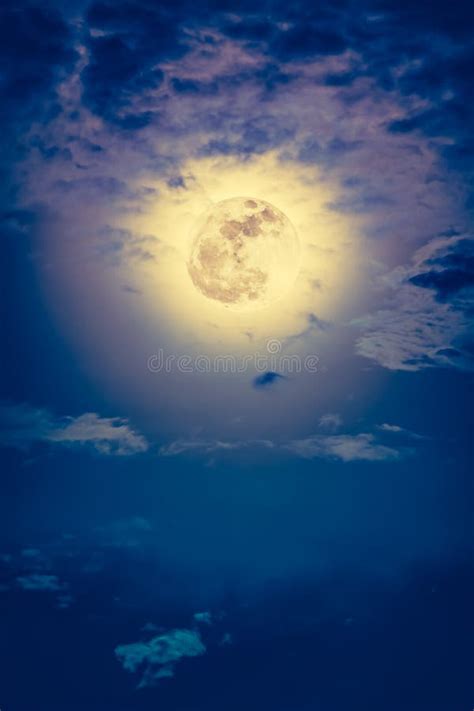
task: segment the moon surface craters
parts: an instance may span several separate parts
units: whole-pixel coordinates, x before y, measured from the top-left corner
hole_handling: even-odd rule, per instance
[[[202,219],[196,231],[188,264],[188,271],[195,287],[205,296],[235,310],[249,310],[266,306],[281,297],[293,283],[299,270],[299,245],[296,233],[291,223],[284,213],[266,201],[254,198],[232,198],[215,204]]]

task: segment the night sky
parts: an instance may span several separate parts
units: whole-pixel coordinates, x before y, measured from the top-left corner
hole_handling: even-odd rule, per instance
[[[474,199],[474,6],[471,2],[367,0],[228,2],[223,0],[3,2],[0,9],[0,269],[1,273],[0,424],[0,618],[0,711],[471,711],[474,703],[472,412],[474,356]]]

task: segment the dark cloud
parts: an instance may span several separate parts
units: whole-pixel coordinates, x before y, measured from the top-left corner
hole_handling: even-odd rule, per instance
[[[472,370],[473,364],[472,314],[473,308],[472,290],[473,282],[473,240],[467,237],[456,236],[433,240],[418,252],[413,266],[397,269],[392,274],[393,279],[392,308],[385,308],[352,323],[363,326],[365,332],[357,342],[357,352],[391,370],[417,370],[425,368],[444,367]]]
[[[93,111],[114,122],[121,123],[124,127],[133,128],[141,128],[151,120],[151,115],[148,111],[133,115],[132,122],[130,116],[124,116],[119,112],[128,107],[133,96],[145,90],[154,88],[160,84],[163,78],[163,73],[159,70],[148,66],[151,62],[146,53],[128,45],[125,39],[118,36],[92,37],[89,41],[89,47],[91,54],[91,60],[83,72],[84,92],[84,101]]]
[[[471,36],[470,30],[474,22],[474,8],[470,0],[462,0],[456,3],[449,3],[444,0],[422,0],[416,3],[404,2],[400,3],[395,0],[382,0],[369,4],[372,8],[387,13],[393,25],[397,26],[400,30],[404,27],[415,28],[438,35],[461,40]]]
[[[253,382],[253,386],[258,389],[267,388],[273,385],[280,380],[286,377],[274,371],[268,371],[254,378]]]
[[[307,3],[299,3],[289,6],[278,2],[271,2],[258,14],[253,7],[250,13],[241,13],[230,21],[224,21],[219,28],[229,37],[257,46],[279,61],[286,62],[327,55],[341,54],[347,47],[347,40],[343,31],[348,15],[343,12],[333,3],[320,3],[316,8]]]
[[[72,47],[72,34],[69,28],[58,13],[37,7],[4,7],[0,12],[0,58],[2,65],[2,76],[0,84],[0,97],[2,104],[2,120],[15,119],[30,120],[39,118],[38,112],[48,107],[50,114],[59,109],[54,104],[54,88],[57,82],[70,67],[76,58],[76,54]]]
[[[178,189],[181,188],[186,188],[186,182],[184,177],[180,175],[176,175],[168,179],[167,184],[170,188]]]
[[[238,40],[246,40],[261,43],[262,41],[269,40],[274,36],[275,30],[274,24],[264,17],[254,16],[247,18],[236,18],[233,22],[225,23],[220,29],[228,36]]]
[[[325,144],[323,144],[315,138],[311,137],[304,141],[298,153],[298,159],[302,162],[310,164],[314,163],[329,167],[336,165],[349,153],[356,151],[364,145],[363,141],[359,140],[348,141],[341,138],[335,138],[330,140]]]
[[[171,13],[162,6],[148,7],[139,3],[93,3],[86,14],[90,33],[86,38],[90,59],[82,74],[85,105],[108,121],[129,130],[137,130],[149,124],[153,117],[153,112],[134,108],[134,99],[159,86],[163,80],[163,72],[157,65],[164,60],[178,57],[186,51],[179,28],[180,22],[176,14]]]
[[[342,53],[347,48],[347,42],[343,36],[333,27],[329,26],[325,28],[317,24],[307,25],[302,23],[284,31],[282,31],[272,44],[271,49],[275,56],[284,61],[289,60],[303,59],[323,55],[333,55]]]
[[[324,83],[328,86],[339,87],[343,87],[350,86],[358,76],[358,73],[354,71],[346,72],[339,72],[327,74],[325,78]]]
[[[116,228],[107,225],[97,230],[97,239],[94,246],[95,256],[100,257],[106,263],[117,265],[129,261],[143,261],[141,262],[154,261],[156,258],[156,249],[159,241],[154,235],[138,234],[126,229]]]
[[[106,176],[100,176],[70,179],[60,179],[55,182],[54,187],[64,194],[78,194],[82,193],[91,194],[99,194],[111,200],[124,199],[133,197],[133,193],[125,182],[112,176],[104,175]]]
[[[459,240],[446,254],[432,259],[429,263],[433,265],[432,269],[421,272],[411,277],[410,281],[417,286],[434,290],[439,300],[444,301],[466,289],[474,286],[474,243],[469,240]]]
[[[266,93],[294,79],[288,63],[353,50],[360,59],[354,60],[350,69],[332,71],[320,80],[329,87],[350,88],[359,77],[372,77],[383,89],[422,97],[426,103],[424,110],[408,111],[388,124],[390,132],[423,132],[431,136],[448,135],[454,139],[439,149],[446,160],[467,172],[472,170],[474,151],[469,131],[473,120],[471,103],[465,98],[472,94],[474,46],[466,29],[473,16],[471,4],[463,2],[451,7],[442,2],[424,3],[362,2],[355,11],[349,2],[321,3],[316,7],[304,2],[289,6],[274,0],[257,9],[250,3],[240,3],[238,10],[225,2],[211,1],[196,6],[185,0],[173,4],[140,2],[92,2],[85,14],[85,37],[88,61],[81,74],[84,104],[97,115],[131,133],[162,119],[167,97],[152,94],[164,81],[163,62],[181,57],[190,49],[188,29],[204,26],[245,44],[248,50],[258,51],[267,63],[207,81],[189,77],[172,77],[171,90],[178,94],[213,95],[249,81],[262,85],[262,102]],[[20,114],[37,117],[38,105],[46,120],[61,111],[54,92],[57,81],[70,70],[76,58],[72,29],[58,13],[33,7],[20,9],[9,8],[3,10],[0,34],[0,55],[8,71],[1,85],[4,114],[17,117],[20,106]],[[269,150],[287,141],[295,133],[292,126],[269,127],[266,119],[250,122],[234,131],[230,120],[216,117],[215,137],[202,148],[202,155],[226,154],[245,155]],[[337,156],[358,148],[357,141],[324,146],[313,140],[300,151],[300,160],[321,162],[337,160]],[[214,52],[218,41],[211,31],[199,39]],[[63,149],[53,146],[42,146],[49,156]],[[353,92],[351,100],[357,102],[362,97]]]
[[[58,83],[70,70],[78,57],[72,45],[73,33],[58,12],[39,7],[15,5],[7,2],[0,9],[0,63],[2,68],[0,78],[0,127],[2,138],[0,149],[0,207],[5,204],[11,205],[17,195],[12,170],[14,166],[28,148],[26,136],[33,122],[48,122],[61,112],[56,91]],[[0,232],[4,232],[4,226],[0,224]]]
[[[320,318],[314,313],[310,313],[307,318],[309,326],[309,328],[315,328],[324,331],[331,327],[331,323],[330,322]]]
[[[241,119],[234,122],[228,122],[225,134],[212,139],[201,148],[200,155],[231,155],[248,156],[254,154],[262,154],[290,140],[294,133],[294,129],[289,121],[286,125],[270,114],[263,113],[258,116],[248,119]]]
[[[444,300],[453,294],[458,292],[468,286],[474,286],[474,272],[460,269],[445,269],[440,271],[434,271],[422,273],[411,278],[411,282],[416,285],[425,288],[430,288],[436,290],[440,299]]]
[[[287,6],[279,2],[271,2],[261,13],[241,14],[232,21],[222,23],[219,28],[230,37],[246,42],[248,47],[256,47],[276,63],[284,66],[291,62],[327,55],[339,55],[349,48],[361,58],[348,70],[330,72],[322,80],[326,86],[348,88],[360,77],[371,77],[384,91],[396,91],[407,97],[418,96],[424,100],[424,107],[414,111],[408,108],[406,114],[389,123],[388,131],[409,133],[420,131],[430,136],[450,136],[453,140],[440,150],[444,158],[457,167],[472,171],[474,154],[470,129],[474,119],[471,97],[474,90],[474,43],[468,30],[473,24],[473,5],[467,1],[451,4],[441,1],[416,3],[368,0],[357,5],[357,12],[349,2],[311,4],[303,2]],[[300,159],[318,160],[318,146],[314,145]],[[356,102],[363,98],[363,94],[345,95],[344,100]]]
[[[395,205],[394,201],[389,195],[373,191],[373,192],[367,190],[360,190],[357,194],[345,196],[339,200],[326,203],[329,210],[343,214],[359,213],[360,214],[369,213],[381,208],[383,209]]]
[[[405,5],[399,6],[398,15],[393,9],[392,22],[398,17],[397,30],[392,41],[387,41],[387,54],[395,61],[393,44],[395,40],[403,45],[404,41],[400,23],[405,18],[411,31],[406,33],[406,37],[413,37],[415,27],[419,24],[418,46],[409,53],[405,51],[407,62],[404,70],[396,75],[390,71],[392,86],[405,96],[417,96],[423,99],[425,107],[410,111],[404,116],[389,123],[388,128],[391,133],[403,133],[420,132],[431,137],[452,138],[449,142],[440,146],[440,155],[453,167],[465,171],[467,183],[472,183],[474,167],[474,150],[471,127],[474,120],[473,104],[469,99],[474,90],[474,44],[472,34],[466,33],[465,28],[473,25],[473,4],[462,2],[451,7],[446,3],[435,3],[433,14],[424,3],[414,4],[410,9]],[[375,73],[377,79],[382,75]]]
[[[54,144],[47,145],[38,135],[33,135],[30,142],[30,146],[37,149],[45,161],[53,160],[57,158],[61,158],[64,160],[72,160],[72,154],[69,148],[63,148]]]
[[[172,78],[171,83],[175,91],[179,94],[189,94],[212,95],[218,93],[218,86],[217,82],[205,82],[188,79]]]

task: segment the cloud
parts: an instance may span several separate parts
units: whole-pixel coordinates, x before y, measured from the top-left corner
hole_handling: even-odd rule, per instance
[[[146,452],[149,446],[145,438],[133,430],[126,419],[118,418],[104,418],[95,413],[86,413],[75,418],[67,417],[62,419],[54,418],[48,410],[37,409],[25,404],[4,404],[0,405],[0,445],[25,449],[38,442],[71,446],[89,446],[97,452],[104,455],[126,456]]]
[[[328,24],[325,28],[323,21],[313,23],[294,23],[293,27],[284,30],[275,38],[271,48],[274,54],[282,60],[304,59],[310,57],[339,54],[347,48],[346,40],[337,28]]]
[[[31,575],[20,576],[16,578],[17,583],[22,589],[30,591],[38,591],[57,592],[64,589],[64,584],[60,582],[56,575],[46,574],[29,574]]]
[[[159,451],[161,456],[174,456],[190,452],[200,451],[207,454],[222,451],[230,451],[255,447],[272,448],[276,445],[270,440],[246,440],[224,441],[220,440],[184,439],[179,439],[161,447]]]
[[[228,450],[241,450],[252,447],[256,448],[261,447],[278,451],[286,451],[304,459],[331,459],[343,462],[348,462],[360,460],[371,461],[395,461],[411,453],[411,450],[388,446],[378,441],[373,433],[360,433],[358,434],[314,434],[302,439],[279,443],[268,440],[253,440],[228,442],[224,443],[219,441],[177,441],[162,447],[159,453],[163,456],[176,456],[187,452],[200,451],[207,453]]]
[[[84,89],[84,102],[93,111],[108,121],[126,130],[136,131],[149,124],[155,113],[147,108],[136,109],[134,100],[137,96],[144,97],[158,88],[163,82],[164,75],[158,64],[166,59],[175,58],[185,53],[187,49],[179,28],[179,18],[171,10],[166,12],[160,7],[145,7],[137,4],[93,2],[86,13],[90,33],[86,39],[89,61],[83,70],[81,77]]]
[[[318,426],[319,428],[330,432],[334,432],[342,426],[342,419],[340,415],[336,413],[326,413],[328,414],[323,414],[320,418]]]
[[[268,371],[255,377],[253,381],[253,386],[257,389],[267,388],[273,385],[282,379],[285,379],[285,376],[273,371]]]
[[[33,121],[57,109],[55,88],[56,84],[72,66],[77,57],[72,47],[72,32],[58,12],[51,9],[43,9],[39,7],[22,7],[18,4],[14,7],[7,7],[8,1],[0,10],[0,57],[3,69],[0,90],[3,126],[10,124],[11,128],[18,130],[19,124],[25,128]]]
[[[397,449],[380,444],[372,434],[366,433],[361,433],[354,435],[345,434],[337,435],[313,435],[304,439],[294,440],[287,444],[285,448],[300,457],[307,459],[320,458],[338,460],[343,462],[362,461],[392,461],[400,459],[402,453]]]
[[[69,423],[52,431],[47,439],[52,442],[59,442],[67,444],[91,444],[100,454],[114,454],[120,456],[146,452],[149,446],[143,436],[133,431],[130,427],[127,420],[119,418],[103,418],[95,413],[86,413],[76,418],[69,418]]]
[[[404,431],[404,429],[397,425],[393,425],[385,423],[382,424],[377,426],[380,430],[387,432],[398,433],[400,433]]]
[[[425,259],[419,267],[427,269],[410,277],[410,282],[422,288],[431,289],[436,293],[437,299],[444,302],[453,297],[458,297],[463,294],[472,297],[474,284],[474,240],[461,237],[451,243],[442,244],[429,259]]]
[[[384,432],[396,435],[402,435],[412,439],[421,440],[426,438],[424,436],[406,429],[400,426],[386,423],[381,423],[383,424],[377,426],[377,429]]]
[[[285,340],[285,347],[292,346],[294,347],[310,338],[320,337],[322,332],[326,332],[334,326],[331,322],[323,320],[314,313],[308,313],[305,317],[305,326],[300,330],[293,334],[288,336]],[[317,280],[317,288],[321,289],[321,282]],[[315,360],[318,361],[318,357],[314,356]]]
[[[28,115],[35,116],[38,107],[49,106],[52,124],[36,126],[24,190],[31,204],[43,202],[49,212],[61,212],[66,224],[82,224],[92,195],[105,206],[100,219],[109,223],[106,207],[113,200],[124,201],[132,185],[142,185],[151,175],[180,176],[181,159],[206,153],[251,155],[275,147],[282,150],[278,157],[328,167],[324,180],[342,186],[341,200],[335,191],[332,208],[359,214],[368,235],[377,234],[377,251],[392,243],[391,264],[410,245],[451,224],[462,194],[456,173],[448,175],[438,157],[447,155],[464,171],[472,159],[472,111],[466,97],[470,95],[472,49],[465,29],[473,12],[466,5],[429,9],[411,3],[391,4],[375,16],[364,0],[358,13],[351,13],[346,4],[320,3],[317,8],[305,4],[297,11],[281,3],[272,3],[269,15],[246,3],[231,17],[219,3],[192,6],[180,2],[168,8],[122,1],[93,3],[70,24],[60,14],[37,10],[6,11],[2,47],[9,97],[14,99],[12,117],[18,114],[16,98]],[[467,341],[458,342],[467,318],[452,303],[470,284],[466,265],[426,265],[405,275],[400,289],[389,287],[390,297],[359,320],[358,354],[388,369],[416,370],[438,364],[464,368],[470,357]],[[105,247],[109,258],[121,261],[129,243],[118,230]],[[51,193],[52,179],[75,205],[71,213]],[[145,243],[134,247],[133,260],[148,260],[151,254]],[[356,293],[353,302],[367,304],[366,294]],[[441,177],[446,183],[427,182],[430,173]],[[81,262],[69,255],[63,264]],[[331,330],[320,319],[319,330]],[[333,318],[324,308],[321,316]]]
[[[97,238],[91,249],[94,257],[99,257],[108,266],[125,266],[129,264],[141,262],[148,263],[156,261],[159,241],[154,235],[138,234],[134,233],[130,230],[104,225],[97,230]],[[140,290],[127,285],[123,289],[133,293],[140,294]],[[129,196],[133,199],[134,194],[131,190]]]
[[[241,442],[228,442],[217,440],[190,440],[180,439],[174,441],[167,445],[163,445],[159,451],[161,456],[175,456],[183,453],[201,450],[206,453],[215,451],[236,449],[241,446]]]
[[[162,678],[174,676],[176,664],[185,657],[194,657],[202,655],[206,652],[206,648],[202,641],[199,633],[195,630],[179,629],[174,629],[165,634],[154,637],[148,641],[121,645],[115,647],[115,655],[125,670],[134,673],[140,670],[141,676],[137,689],[152,686]]]
[[[205,624],[210,625],[212,624],[212,615],[210,612],[206,611],[204,612],[198,612],[193,615],[193,618],[196,622]]]
[[[471,309],[473,304],[471,284],[473,278],[472,239],[462,235],[436,238],[417,251],[410,265],[397,268],[382,278],[380,286],[385,288],[387,307],[351,322],[363,332],[356,341],[356,352],[388,369],[414,371],[429,367],[451,367],[470,370],[473,366]]]

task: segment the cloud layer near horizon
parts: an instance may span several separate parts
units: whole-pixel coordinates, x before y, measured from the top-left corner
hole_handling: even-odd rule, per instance
[[[104,418],[95,413],[85,413],[77,417],[55,418],[48,410],[34,408],[24,404],[1,404],[0,409],[0,444],[4,446],[25,449],[39,442],[69,446],[90,446],[97,454],[123,456],[146,452],[148,448],[147,440],[131,428],[127,420],[118,417]]]
[[[28,450],[34,443],[45,443],[51,445],[84,446],[101,455],[128,456],[152,452],[153,444],[131,427],[127,420],[118,417],[104,418],[94,413],[86,413],[75,418],[53,418],[51,413],[25,405],[3,404],[0,408],[0,446]],[[205,456],[246,451],[287,452],[304,459],[325,459],[343,462],[364,461],[394,461],[412,454],[413,450],[403,442],[383,442],[373,433],[335,433],[342,425],[342,418],[336,414],[327,414],[320,417],[320,428],[324,432],[289,441],[264,439],[226,440],[196,438],[175,440],[161,446],[157,453],[164,458],[185,454],[200,454]],[[424,439],[396,425],[383,424],[376,429],[382,434],[401,435],[404,440]],[[137,527],[142,528],[142,522],[137,519]]]
[[[184,439],[174,441],[160,448],[160,455],[168,457],[191,453],[206,455],[224,454],[225,452],[269,450],[281,454],[286,452],[304,459],[324,459],[346,463],[357,461],[375,462],[379,461],[396,461],[413,454],[414,450],[406,445],[406,441],[396,442],[383,442],[373,433],[353,433],[336,434],[334,432],[330,434],[317,433],[300,439],[279,442],[268,440],[224,441],[220,440]],[[422,439],[420,436],[396,426],[381,425],[378,429],[384,432],[403,434],[403,440]]]

